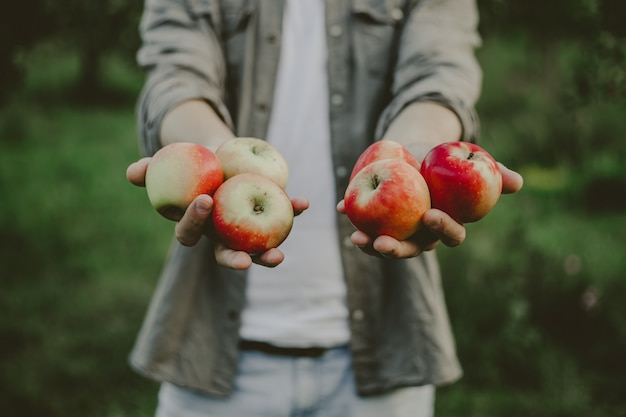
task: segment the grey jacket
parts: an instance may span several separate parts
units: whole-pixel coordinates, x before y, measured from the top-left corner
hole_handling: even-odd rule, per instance
[[[478,128],[474,107],[480,91],[481,73],[473,52],[481,41],[477,32],[477,8],[473,0],[326,0],[332,151],[338,200],[342,197],[353,162],[367,145],[381,137],[392,119],[409,103],[420,100],[438,102],[454,110],[463,124],[463,140],[475,140]],[[150,156],[160,147],[158,133],[163,115],[176,104],[195,97],[207,100],[239,136],[265,137],[270,113],[281,40],[282,0],[148,0],[140,26],[144,42],[137,59],[149,74],[138,104],[138,123],[142,153]],[[440,271],[434,251],[409,260],[383,260],[365,255],[350,243],[349,235],[355,230],[344,216],[338,216],[338,235],[348,291],[352,356],[359,394],[371,395],[402,386],[451,383],[461,376],[440,281]],[[174,241],[129,362],[136,370],[151,378],[167,381],[212,395],[227,396],[231,391],[238,360],[238,331],[245,298],[246,272],[224,269],[215,263],[210,242],[204,238],[195,247],[184,247]]]

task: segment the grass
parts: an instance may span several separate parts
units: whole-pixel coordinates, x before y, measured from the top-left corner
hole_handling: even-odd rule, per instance
[[[523,173],[527,182],[521,194],[504,196],[494,211],[481,222],[467,225],[468,242],[457,248],[440,248],[448,304],[466,377],[461,382],[439,390],[437,401],[437,417],[570,416],[610,417],[626,415],[626,404],[622,397],[626,371],[622,358],[626,342],[625,280],[626,218],[622,207],[588,197],[600,178],[617,179],[617,187],[622,186],[618,151],[624,146],[614,132],[621,122],[622,106],[606,102],[593,102],[575,112],[581,128],[577,137],[554,94],[565,87],[552,85],[547,90],[536,84],[545,70],[523,39],[488,41],[480,54],[486,73],[485,94],[478,106],[483,120],[483,145],[502,161]],[[142,77],[120,60],[107,61],[107,85],[115,100],[96,105],[81,105],[68,92],[78,70],[74,55],[47,44],[28,57],[31,67],[24,90],[0,114],[0,323],[2,372],[0,376],[0,416],[137,417],[153,415],[157,385],[131,372],[127,360],[171,237],[172,225],[153,213],[143,190],[129,185],[123,176],[128,163],[138,158],[133,105]],[[567,68],[576,51],[568,46],[558,58],[559,68]],[[568,159],[562,160],[554,141],[583,147],[567,150]],[[597,137],[597,150],[587,144]],[[549,116],[562,117],[556,125]]]
[[[0,274],[3,288],[0,295],[3,371],[1,375],[0,415],[98,416],[151,415],[156,386],[130,372],[126,361],[170,238],[171,226],[153,214],[143,191],[127,183],[124,174],[127,164],[138,157],[132,102],[118,107],[82,107],[60,103],[42,105],[34,99],[17,100],[0,117],[0,219]]]
[[[570,95],[574,68],[582,52],[577,45],[564,43],[549,57],[519,38],[489,40],[479,54],[485,73],[484,95],[479,104],[483,127],[483,145],[503,162],[525,175],[525,186],[519,194],[503,197],[494,211],[479,223],[467,225],[468,243],[457,248],[443,248],[440,252],[449,307],[465,377],[461,382],[440,391],[437,406],[438,416],[626,416],[626,404],[622,398],[626,369],[618,353],[626,346],[623,318],[626,311],[619,299],[625,295],[624,273],[626,266],[623,255],[626,245],[626,206],[616,203],[617,196],[626,191],[625,177],[618,168],[622,144],[617,113],[624,110],[624,104],[608,100],[594,100],[578,105],[564,98]]]

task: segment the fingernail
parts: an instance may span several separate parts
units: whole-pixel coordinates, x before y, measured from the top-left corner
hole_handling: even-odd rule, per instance
[[[441,224],[442,222],[442,218],[439,216],[431,216],[426,219],[425,224],[430,227],[435,227]]]
[[[202,199],[196,201],[195,206],[196,210],[201,214],[208,214],[211,208],[210,205],[206,200]]]

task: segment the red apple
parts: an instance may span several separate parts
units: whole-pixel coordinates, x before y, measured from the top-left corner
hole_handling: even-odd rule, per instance
[[[432,206],[445,212],[460,223],[468,223],[477,221],[484,217],[496,204],[502,192],[502,177],[498,164],[490,154],[478,145],[467,142],[449,142],[437,146],[430,150],[422,162],[420,171],[429,187],[432,202]]]
[[[246,172],[260,174],[272,179],[284,189],[286,187],[288,179],[288,165],[281,153],[270,143],[262,139],[251,137],[238,137],[229,140],[224,143],[216,150],[216,154],[221,163],[225,178],[228,179],[238,174]]]
[[[399,159],[403,160],[419,170],[419,163],[415,158],[404,146],[397,142],[390,140],[381,140],[373,143],[364,150],[357,160],[353,168],[350,178],[350,182],[358,172],[364,167],[375,161],[383,159]]]
[[[383,159],[368,164],[357,173],[347,187],[344,197],[345,211],[348,218],[355,227],[372,237],[387,235],[399,240],[404,240],[416,232],[421,226],[421,220],[423,215],[431,206],[427,185],[419,171],[402,159]]]
[[[178,221],[183,215],[190,203],[200,194],[212,195],[218,187],[224,181],[224,177],[220,162],[214,153],[206,147],[192,143],[172,143],[158,150],[148,164],[145,180],[145,184],[150,204],[163,216],[171,220]]]
[[[290,199],[282,187],[269,178],[262,175],[249,173],[243,173],[234,176],[225,181],[213,195],[214,203],[212,214],[212,220],[217,238],[227,247],[252,254],[257,254],[278,246],[286,239],[292,228],[294,217],[293,207]]]

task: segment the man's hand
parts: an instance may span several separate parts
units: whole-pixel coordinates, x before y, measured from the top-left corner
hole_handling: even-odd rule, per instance
[[[210,217],[213,205],[213,199],[207,195],[199,195],[190,205],[181,219],[176,225],[175,234],[178,241],[185,246],[192,246],[196,244],[203,235],[208,237],[213,240],[212,235]],[[218,242],[214,242],[215,254],[216,260],[220,265],[234,269],[242,270],[247,269],[254,263],[268,267],[274,267],[281,263],[284,259],[284,255],[280,250],[273,248],[263,253],[252,256],[246,252],[236,251],[226,247]],[[309,204],[305,198],[293,198],[292,205],[296,216],[308,208]]]
[[[208,195],[198,195],[189,206],[181,219],[175,225],[175,236],[182,245],[189,246],[195,245],[203,235],[212,239],[210,216],[213,206],[213,199]],[[248,268],[254,263],[268,267],[275,267],[283,261],[284,255],[280,250],[273,248],[261,254],[252,256],[245,252],[237,251],[228,248],[219,243],[214,243],[216,261],[221,265],[229,268],[242,270]],[[126,177],[131,184],[141,187],[145,186],[145,177],[150,158],[143,158],[129,165],[126,172]],[[292,203],[296,217],[309,207],[309,202],[304,198],[293,198]]]
[[[430,209],[424,214],[421,229],[408,239],[403,241],[384,235],[373,238],[361,231],[355,231],[351,236],[352,243],[364,252],[370,255],[375,256],[401,259],[415,257],[426,251],[433,250],[441,242],[450,247],[460,245],[465,239],[466,232],[464,226],[456,222],[449,216],[440,210]],[[345,214],[344,202],[342,200],[337,206],[338,213]]]
[[[408,239],[403,241],[399,241],[389,236],[380,236],[373,238],[360,231],[355,231],[351,236],[352,243],[364,252],[370,255],[375,256],[400,259],[418,256],[423,252],[433,250],[441,242],[445,245],[451,247],[457,246],[464,242],[466,235],[466,230],[464,226],[454,220],[448,214],[436,209],[430,209],[424,214],[421,229]],[[523,180],[520,174],[507,168],[499,162],[503,180],[502,194],[510,194],[519,191],[523,185]],[[338,213],[345,214],[344,202],[340,201],[337,207]]]

